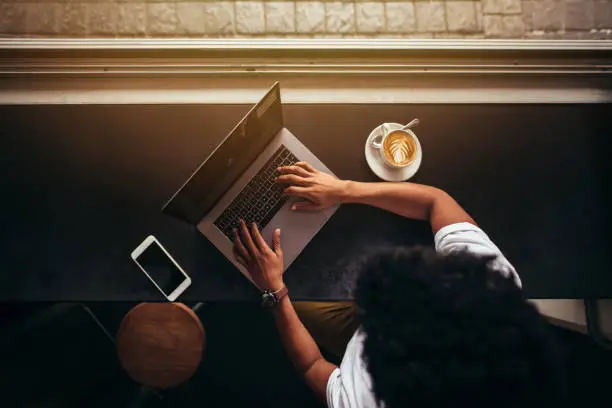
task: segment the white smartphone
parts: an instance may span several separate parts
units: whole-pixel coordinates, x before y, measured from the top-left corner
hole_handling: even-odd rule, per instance
[[[154,236],[150,235],[130,254],[132,258],[143,272],[169,301],[175,301],[180,294],[191,284],[191,279],[165,249]]]

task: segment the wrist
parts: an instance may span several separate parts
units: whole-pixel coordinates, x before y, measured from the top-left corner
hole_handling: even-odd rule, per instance
[[[337,200],[339,204],[346,203],[350,203],[355,202],[356,198],[358,194],[359,187],[361,183],[355,181],[347,180],[342,180],[342,185],[339,192]]]
[[[286,286],[282,286],[279,290],[275,291],[265,290],[262,294],[262,300],[261,304],[263,308],[268,309],[273,309],[277,307],[281,302],[284,298],[288,296],[288,290]]]
[[[285,285],[282,279],[278,280],[268,281],[263,282],[259,289],[263,290],[261,291],[268,290],[272,292],[276,292],[286,286]]]

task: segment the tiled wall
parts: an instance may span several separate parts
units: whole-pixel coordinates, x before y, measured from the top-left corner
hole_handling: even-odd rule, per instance
[[[128,0],[0,0],[0,36],[83,37],[289,37],[388,37],[433,38],[575,38],[612,39],[612,0],[388,0],[314,1],[306,0],[276,1]]]

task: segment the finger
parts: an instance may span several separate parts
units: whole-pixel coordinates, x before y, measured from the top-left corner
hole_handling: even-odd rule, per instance
[[[237,254],[245,260],[249,259],[249,255],[247,250],[242,242],[238,233],[237,229],[233,228],[234,244],[234,248]]]
[[[236,248],[234,248],[234,254],[235,258],[239,263],[245,267],[248,267],[247,261],[238,253]]]
[[[284,193],[289,196],[294,196],[307,197],[310,190],[309,188],[303,187],[294,186],[290,186],[284,190]]]
[[[306,179],[302,177],[291,174],[285,174],[276,178],[276,182],[279,183],[294,185],[301,186],[306,186],[310,185],[310,182]]]
[[[274,231],[273,244],[273,249],[275,253],[278,257],[282,255],[281,242],[281,232],[280,228],[278,228]]]
[[[296,163],[295,164],[295,165],[304,169],[311,173],[317,173],[318,171],[308,163],[306,162],[301,161]]]
[[[312,174],[302,167],[296,165],[292,165],[290,166],[286,166],[280,167],[277,169],[279,173],[284,174],[292,174],[297,175],[303,177],[310,177]]]
[[[303,211],[316,211],[321,209],[321,206],[313,203],[309,201],[301,201],[293,204],[291,208],[292,210]]]
[[[270,248],[267,244],[261,235],[256,224],[257,223],[252,223],[251,226],[251,234],[258,249],[261,253],[264,253],[272,250]]]
[[[247,249],[249,254],[253,259],[257,258],[259,252],[248,230],[245,222],[242,219],[240,222],[240,237],[242,241],[245,245]]]

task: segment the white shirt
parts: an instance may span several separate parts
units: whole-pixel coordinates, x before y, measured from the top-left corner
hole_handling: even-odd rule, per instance
[[[361,357],[363,347],[364,333],[358,329],[349,342],[340,367],[334,370],[328,380],[326,390],[328,407],[333,408],[362,408],[377,407],[376,401],[372,391],[372,380]],[[434,238],[436,252],[443,254],[447,254],[457,251],[467,251],[479,255],[496,257],[491,263],[490,267],[505,276],[513,276],[517,285],[521,288],[521,282],[515,270],[498,248],[481,229],[469,223],[457,223],[443,227],[437,232]]]

